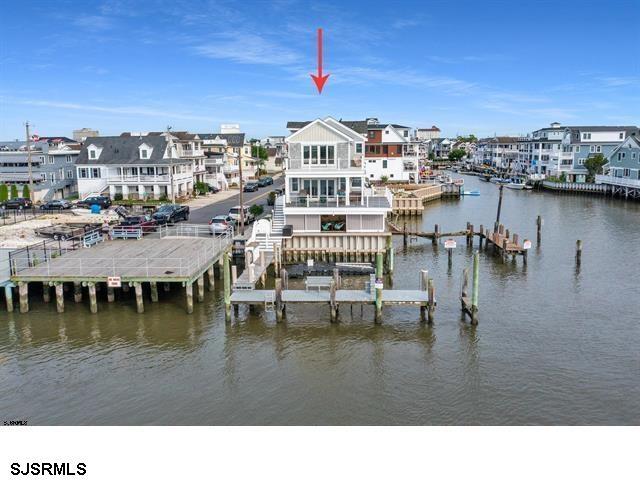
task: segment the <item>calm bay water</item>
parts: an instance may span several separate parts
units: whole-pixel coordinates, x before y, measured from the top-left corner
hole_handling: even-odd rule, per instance
[[[434,327],[420,325],[418,308],[386,307],[383,325],[373,325],[373,310],[343,307],[339,325],[329,325],[329,308],[290,307],[286,324],[276,324],[273,312],[251,314],[241,307],[239,318],[225,324],[220,290],[207,294],[204,304],[197,304],[193,315],[185,315],[181,292],[162,293],[158,305],[147,302],[145,315],[137,315],[132,297],[111,305],[101,300],[98,315],[90,315],[87,306],[66,302],[66,314],[57,315],[54,304],[45,305],[35,297],[29,315],[0,313],[0,420],[27,419],[30,424],[580,424],[639,424],[640,414],[640,204],[585,196],[562,196],[533,192],[505,190],[502,221],[510,230],[534,241],[528,264],[503,262],[489,251],[481,253],[480,325],[476,328],[460,321],[459,296],[462,268],[470,265],[472,251],[459,239],[450,272],[444,247],[434,250],[429,240],[421,239],[405,248],[397,236],[394,288],[417,288],[420,268],[427,268],[435,281],[438,304]],[[494,223],[498,188],[466,176],[467,189],[481,189],[481,196],[431,203],[419,223],[429,232],[437,222],[444,231],[463,229],[468,220],[477,227]],[[583,265],[577,271],[574,260],[576,238],[584,241]],[[545,218],[541,245],[535,243],[535,216]],[[348,278],[347,283],[358,284],[362,279]]]

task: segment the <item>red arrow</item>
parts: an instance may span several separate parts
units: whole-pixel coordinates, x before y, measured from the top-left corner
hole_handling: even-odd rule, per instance
[[[319,94],[321,94],[324,86],[330,74],[323,75],[323,61],[322,38],[322,29],[318,28],[317,32],[318,40],[317,38],[318,52],[318,70],[317,75],[311,74],[310,75],[318,90]]]

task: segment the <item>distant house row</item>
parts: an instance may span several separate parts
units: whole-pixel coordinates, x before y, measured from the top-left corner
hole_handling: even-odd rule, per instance
[[[553,123],[548,127],[539,129],[524,137],[499,136],[478,140],[473,160],[476,164],[486,164],[505,171],[539,174],[549,177],[561,177],[570,182],[585,182],[588,173],[584,163],[588,158],[601,154],[608,162],[607,169],[612,168],[625,178],[636,180],[640,179],[640,164],[631,162],[619,168],[616,165],[618,152],[622,145],[636,145],[640,129],[636,126],[564,126],[559,123]]]

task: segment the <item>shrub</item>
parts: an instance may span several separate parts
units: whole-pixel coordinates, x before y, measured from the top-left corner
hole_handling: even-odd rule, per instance
[[[23,186],[22,195],[22,197],[25,198],[30,198],[30,191],[28,183]]]
[[[276,194],[274,191],[270,191],[267,200],[267,204],[272,206],[275,204]]]
[[[252,214],[256,217],[260,216],[263,213],[264,209],[261,205],[255,204],[251,206],[249,210],[251,214]]]
[[[0,202],[4,202],[4,201],[8,200],[8,194],[9,196],[8,188],[6,184],[0,184]]]
[[[380,181],[382,184],[386,184],[388,181],[388,177],[383,175],[382,177],[381,175]]]
[[[196,182],[194,186],[195,193],[196,191],[198,195],[205,195],[208,191],[208,186],[206,183],[202,182]]]
[[[14,184],[12,184],[11,187],[11,199],[18,198],[18,190],[16,185]]]
[[[114,199],[115,201],[119,201],[123,200],[123,196],[122,193],[115,193],[114,195]]]

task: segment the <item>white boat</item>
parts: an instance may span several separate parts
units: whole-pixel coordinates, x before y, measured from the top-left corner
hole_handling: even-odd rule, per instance
[[[510,183],[506,183],[505,186],[510,189],[518,190],[522,190],[525,188],[525,184],[524,183],[514,182],[508,182]]]

